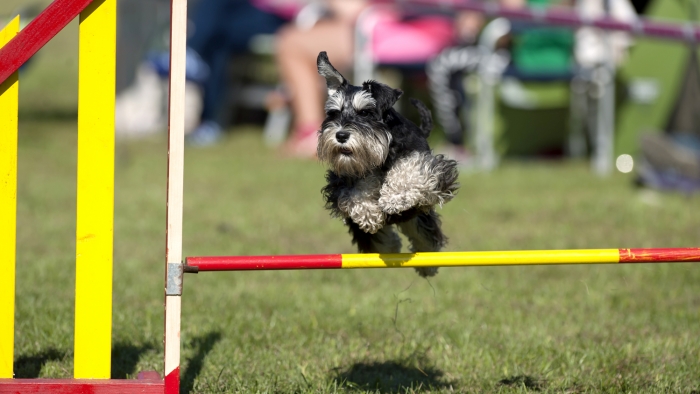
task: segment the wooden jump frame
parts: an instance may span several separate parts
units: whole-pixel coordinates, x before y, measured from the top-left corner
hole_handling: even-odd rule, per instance
[[[383,255],[371,254],[261,256],[188,257],[183,264],[182,247],[182,205],[183,199],[185,64],[187,0],[171,0],[171,42],[165,280],[164,380],[155,372],[140,373],[138,380],[110,380],[111,344],[114,152],[114,94],[116,39],[116,0],[56,0],[20,33],[18,17],[0,31],[0,187],[0,268],[4,274],[0,280],[0,335],[0,393],[58,392],[63,393],[159,393],[174,394],[179,392],[180,335],[182,280],[184,273],[232,270],[376,268],[556,264],[590,264],[700,262],[700,248],[567,250],[427,253]],[[18,68],[78,15],[80,19],[80,54],[78,184],[74,379],[13,379],[16,215]],[[630,24],[607,18],[585,20],[570,11],[554,10],[511,9],[471,0],[406,0],[398,3],[409,6],[473,10],[487,14],[575,27],[586,25],[673,40],[700,41],[700,28],[694,25],[663,24],[644,20]]]

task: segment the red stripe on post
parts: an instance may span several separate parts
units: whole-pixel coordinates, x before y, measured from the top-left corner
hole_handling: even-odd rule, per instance
[[[322,254],[320,255],[292,255],[270,256],[221,256],[199,257],[188,257],[185,264],[190,267],[195,267],[200,271],[230,271],[253,270],[281,270],[304,269],[335,268],[342,268],[342,254]]]
[[[40,49],[87,7],[94,0],[55,0],[28,25],[23,29],[6,45],[0,51],[0,84],[17,70]]]
[[[178,367],[165,376],[165,381],[164,394],[179,394],[180,382],[179,367]]]
[[[670,262],[700,262],[700,248],[660,248],[656,249],[619,249],[620,257],[619,263],[647,263]]]

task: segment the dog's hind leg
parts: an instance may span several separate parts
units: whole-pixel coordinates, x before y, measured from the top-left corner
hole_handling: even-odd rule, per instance
[[[394,231],[393,226],[389,225],[383,227],[373,234],[367,233],[360,229],[358,225],[351,221],[348,220],[348,226],[353,237],[352,242],[358,246],[358,251],[361,253],[400,253],[401,249],[401,241],[397,233]]]
[[[447,242],[447,237],[442,233],[441,226],[441,222],[439,216],[433,209],[428,212],[420,214],[413,219],[398,224],[401,231],[408,238],[411,243],[411,252],[439,252]],[[437,274],[438,268],[430,267],[428,268],[415,268],[419,275],[423,277],[429,277]]]

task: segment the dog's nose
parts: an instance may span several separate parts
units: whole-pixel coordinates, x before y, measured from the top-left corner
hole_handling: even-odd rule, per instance
[[[350,133],[346,131],[340,131],[336,133],[336,138],[338,142],[343,143],[347,141],[349,139]]]

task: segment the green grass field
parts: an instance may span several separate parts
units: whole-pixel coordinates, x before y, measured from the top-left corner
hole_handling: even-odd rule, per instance
[[[674,265],[466,268],[443,269],[430,283],[409,270],[363,270],[288,272],[206,273],[186,277],[183,304],[183,392],[506,392],[697,393],[700,388],[700,266]],[[591,175],[584,163],[546,162],[511,162],[492,174],[463,174],[461,193],[442,212],[450,250],[565,248],[667,247],[698,246],[698,198],[644,193],[632,188],[629,177],[618,175],[602,180]],[[329,253],[353,251],[342,224],[325,213],[319,191],[323,183],[323,168],[317,163],[284,159],[263,147],[258,130],[240,128],[222,144],[211,149],[186,151],[184,255],[223,254]],[[18,377],[71,377],[74,288],[76,135],[74,122],[26,120],[21,124],[19,176],[16,354],[15,370]],[[116,208],[112,377],[132,379],[139,370],[162,369],[162,318],[166,148],[164,135],[156,139],[118,144],[116,166]]]
[[[429,392],[502,393],[700,393],[700,265],[664,265],[470,268],[444,269],[428,283],[409,269],[291,272],[204,273],[186,277],[183,304],[182,392],[206,393],[425,393]],[[72,377],[75,262],[75,210],[77,67],[77,25],[73,23],[43,50],[21,77],[15,370],[17,377]],[[461,194],[441,211],[451,250],[472,250],[699,246],[699,198],[634,190],[631,176],[594,177],[583,162],[507,162],[493,174],[463,174]],[[240,127],[214,149],[186,150],[184,255],[312,253],[353,253],[344,225],[324,212],[320,191],[324,169],[317,163],[284,159],[263,147],[259,129]],[[115,241],[112,378],[133,378],[140,370],[162,370],[166,137],[118,143],[116,162]],[[2,0],[1,15],[25,0]]]

